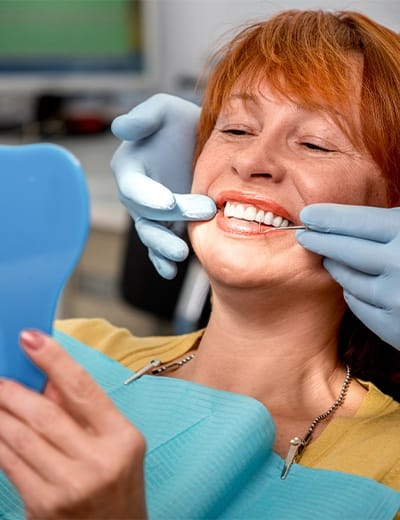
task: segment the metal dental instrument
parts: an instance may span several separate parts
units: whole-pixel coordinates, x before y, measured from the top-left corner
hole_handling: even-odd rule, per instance
[[[309,229],[305,226],[301,225],[297,226],[293,226],[279,227],[273,227],[265,231],[263,231],[263,234],[266,234],[274,231],[278,231],[297,230],[305,230]]]

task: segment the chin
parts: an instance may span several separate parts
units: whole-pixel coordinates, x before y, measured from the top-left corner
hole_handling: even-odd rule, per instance
[[[324,287],[331,285],[333,281],[322,265],[321,257],[302,248],[293,240],[271,240],[263,238],[240,237],[223,233],[211,222],[197,222],[189,224],[189,234],[193,248],[200,262],[211,280],[233,288],[242,288],[253,289],[257,288],[288,287],[297,288],[307,294],[318,292]]]
[[[248,262],[233,261],[230,259],[221,259],[217,262],[213,261],[208,262],[206,261],[201,262],[211,281],[220,284],[234,288],[241,288],[254,289],[259,287],[268,283],[268,279],[267,275],[263,280],[260,276],[260,269],[249,268]]]
[[[265,238],[240,237],[223,233],[210,223],[191,223],[189,227],[189,234],[193,248],[200,262],[207,273],[210,279],[233,287],[252,288],[268,285],[272,282],[284,281],[293,274],[293,263],[289,259],[295,251],[289,253],[288,249],[269,245],[265,242]],[[293,243],[292,246],[302,254],[303,249]]]

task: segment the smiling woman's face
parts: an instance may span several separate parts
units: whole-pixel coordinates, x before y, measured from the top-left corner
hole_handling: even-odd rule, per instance
[[[266,83],[253,94],[245,97],[233,91],[228,104],[221,111],[214,129],[196,163],[192,192],[206,194],[216,201],[218,212],[212,221],[190,224],[190,237],[196,253],[211,277],[229,284],[249,287],[289,277],[307,277],[311,274],[327,283],[332,283],[321,265],[321,259],[298,245],[293,231],[279,231],[263,234],[270,226],[283,226],[300,223],[298,215],[304,206],[319,202],[377,206],[387,206],[385,183],[378,168],[366,151],[357,150],[343,130],[333,121],[328,112],[310,111],[271,91]]]

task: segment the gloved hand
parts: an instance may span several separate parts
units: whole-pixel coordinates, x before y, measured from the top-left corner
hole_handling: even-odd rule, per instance
[[[216,211],[214,201],[206,196],[190,194],[192,178],[192,158],[195,144],[196,130],[200,110],[198,106],[188,101],[165,94],[156,94],[124,115],[117,117],[112,124],[112,132],[123,141],[112,158],[111,165],[114,172],[121,200],[134,220],[137,232],[141,240],[149,249],[149,256],[160,275],[170,280],[176,273],[176,261],[182,261],[187,257],[189,250],[187,244],[174,233],[182,233],[184,228],[183,221],[192,220],[206,220],[212,218]]]
[[[391,209],[333,204],[314,204],[304,208],[300,214],[300,218],[311,231],[299,231],[296,236],[299,243],[307,249],[324,256],[323,264],[334,279],[343,287],[344,297],[351,310],[366,326],[382,339],[396,348],[400,350],[400,207]]]

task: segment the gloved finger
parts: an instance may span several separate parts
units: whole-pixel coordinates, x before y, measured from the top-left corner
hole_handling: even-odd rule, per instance
[[[132,159],[129,164],[129,168],[115,169],[115,175],[121,199],[125,202],[133,201],[132,203],[148,208],[164,211],[173,209],[176,203],[174,195],[167,187],[147,176],[145,169],[141,161]],[[166,220],[170,220],[168,217]]]
[[[312,230],[324,232],[357,237],[384,243],[388,242],[394,238],[396,234],[400,232],[400,208],[382,208],[363,206],[358,206],[324,203],[310,205],[303,208],[300,214],[300,218],[304,224]]]
[[[200,220],[208,220],[215,216],[216,210],[215,201],[206,195],[196,194],[175,194],[176,206],[173,211],[179,215],[180,219],[189,221]],[[175,220],[173,217],[171,220]]]
[[[177,272],[177,267],[175,263],[160,256],[155,252],[149,248],[149,257],[152,263],[159,274],[161,276],[166,279],[171,280],[176,276]]]
[[[115,136],[124,141],[136,141],[149,136],[156,132],[160,129],[164,122],[165,115],[164,106],[160,101],[157,96],[152,96],[151,98],[133,108],[129,113],[121,115],[114,119],[111,126],[111,130]]]
[[[384,271],[385,263],[385,259],[380,249],[381,245],[371,241],[357,238],[339,235],[333,235],[329,233],[323,233],[308,231],[296,231],[296,238],[298,243],[308,250],[346,265],[356,270],[372,275],[377,275]]]
[[[216,209],[214,201],[205,195],[186,194],[188,195],[175,194],[176,205],[171,209],[149,207],[144,205],[139,205],[138,203],[124,197],[120,194],[121,201],[132,216],[139,215],[146,219],[156,221],[188,221],[207,220],[213,217],[216,213]]]
[[[388,297],[387,292],[382,293],[382,281],[381,277],[366,274],[325,257],[323,264],[334,280],[338,282],[342,286],[344,290],[358,300],[376,307],[384,308],[388,308]]]
[[[150,249],[157,253],[158,256],[174,261],[181,261],[185,260],[189,253],[189,248],[185,242],[168,229],[161,225],[151,221],[141,218],[136,220],[135,225],[137,232],[143,244]]]
[[[400,324],[399,320],[394,320],[393,314],[390,310],[380,309],[374,306],[359,300],[355,297],[345,291],[344,294],[344,298],[349,307],[356,316],[373,332],[384,341],[396,348],[400,350]]]

